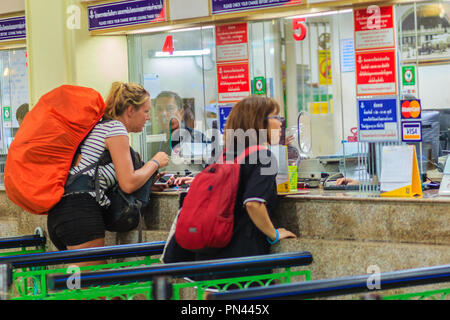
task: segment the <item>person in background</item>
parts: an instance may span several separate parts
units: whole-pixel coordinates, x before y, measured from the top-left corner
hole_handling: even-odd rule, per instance
[[[20,127],[26,115],[29,111],[29,104],[27,103],[23,103],[25,104],[20,105],[17,110],[16,113],[16,118],[19,125],[19,127]]]
[[[157,95],[155,100],[156,116],[161,132],[165,134],[167,138],[167,142],[161,142],[158,151],[163,151],[169,154],[173,151],[177,154],[179,151],[181,142],[189,142],[206,143],[206,138],[202,132],[193,129],[195,120],[194,112],[189,104],[183,105],[182,99],[180,97],[177,93],[170,91],[164,91]]]
[[[277,203],[276,170],[273,170],[269,173],[264,173],[264,169],[271,168],[271,162],[265,160],[277,161],[272,156],[269,150],[263,152],[268,158],[263,161],[259,155],[257,161],[250,162],[248,156],[241,166],[239,178],[239,184],[235,203],[233,237],[227,246],[212,254],[191,252],[180,247],[176,242],[175,237],[170,238],[163,259],[164,263],[178,262],[182,261],[219,259],[268,254],[270,250],[270,246],[283,239],[297,237],[293,233],[283,228],[275,228],[271,220],[271,215],[274,211]],[[232,146],[250,146],[253,140],[257,145],[279,144],[281,124],[279,114],[280,108],[277,102],[271,98],[252,96],[239,101],[233,108],[227,120],[224,137],[225,147],[232,157],[236,157],[240,151],[232,150]],[[248,137],[236,136],[232,134],[241,128],[244,132],[255,130],[254,132],[263,132],[249,141]]]
[[[168,155],[162,152],[158,153],[140,169],[134,170],[133,164],[130,153],[129,138],[129,133],[142,131],[146,123],[150,118],[150,97],[147,91],[139,85],[131,83],[114,82],[106,100],[106,107],[103,119],[108,121],[100,121],[89,134],[80,147],[81,157],[76,159],[70,170],[70,174],[75,174],[91,164],[96,163],[105,150],[109,150],[113,162],[99,167],[100,175],[100,198],[97,203],[94,192],[79,193],[66,191],[61,200],[48,213],[48,227],[50,239],[59,250],[67,250],[100,247],[105,246],[105,229],[103,219],[103,210],[111,203],[104,192],[118,183],[123,192],[131,193],[139,189],[161,168],[168,165]],[[84,265],[104,264],[104,260],[95,262],[83,263]],[[82,174],[93,176],[95,168]]]

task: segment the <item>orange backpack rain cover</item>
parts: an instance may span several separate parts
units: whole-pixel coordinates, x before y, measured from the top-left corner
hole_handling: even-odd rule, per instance
[[[7,195],[11,201],[30,213],[39,214],[46,214],[62,197],[66,180],[76,151],[80,143],[102,117],[105,109],[105,104],[101,95],[93,89],[75,86],[63,85],[42,96],[36,105],[26,116],[9,149],[5,165],[4,182]]]

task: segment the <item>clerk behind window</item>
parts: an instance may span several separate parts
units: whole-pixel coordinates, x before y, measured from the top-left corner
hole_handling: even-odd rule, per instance
[[[206,143],[206,138],[202,132],[193,129],[195,120],[194,111],[191,106],[187,104],[183,106],[183,101],[177,93],[170,91],[163,91],[155,99],[155,112],[157,123],[160,129],[160,133],[165,134],[167,140],[157,144],[158,150],[152,150],[152,154],[158,151],[162,151],[171,154],[172,151],[179,153],[180,143],[184,142],[191,143]]]

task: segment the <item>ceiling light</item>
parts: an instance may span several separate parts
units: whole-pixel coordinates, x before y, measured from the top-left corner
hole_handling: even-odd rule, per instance
[[[210,49],[206,48],[207,49],[199,50],[185,50],[173,51],[172,53],[168,52],[160,52],[162,51],[155,52],[155,57],[180,57],[195,56],[208,55],[211,53]]]

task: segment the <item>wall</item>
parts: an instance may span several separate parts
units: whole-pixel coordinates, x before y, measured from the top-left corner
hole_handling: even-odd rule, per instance
[[[1,0],[0,3],[0,14],[8,14],[17,12],[21,12],[25,11],[25,0]]]
[[[27,34],[27,47],[29,62],[29,74],[30,102],[33,106],[43,94],[63,84],[70,84],[90,87],[99,91],[105,98],[112,81],[128,81],[128,64],[126,36],[90,36],[87,23],[87,15],[79,0],[26,0]]]

